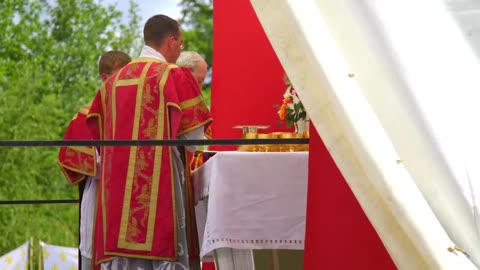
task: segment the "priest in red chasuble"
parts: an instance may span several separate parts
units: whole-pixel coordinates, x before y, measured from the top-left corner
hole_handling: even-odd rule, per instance
[[[166,269],[199,269],[198,255],[188,251],[198,251],[198,247],[192,248],[196,243],[188,218],[193,207],[189,204],[188,173],[184,170],[183,159],[184,153],[175,147],[155,146],[110,146],[100,148],[102,160],[95,231],[95,260],[100,269],[139,269],[143,270]],[[135,59],[107,81],[96,95],[87,117],[87,123],[93,137],[105,140],[137,140],[186,138],[187,139],[203,139],[211,119],[209,111],[202,97],[197,83],[189,69],[180,67],[174,64],[180,54],[182,46],[182,34],[177,21],[163,15],[155,15],[147,21],[144,28],[145,45],[139,58]]]
[[[59,152],[58,163],[67,180],[71,184],[79,184],[81,190],[80,217],[80,244],[79,248],[81,256],[81,270],[88,270],[92,268],[92,233],[96,194],[99,168],[97,168],[98,153],[94,147],[79,146],[61,147]],[[102,55],[98,63],[99,72],[102,82],[104,82],[121,68],[130,62],[131,58],[125,53],[120,51],[108,51]],[[65,140],[88,140],[92,139],[86,124],[86,117],[91,105],[87,104],[76,114],[67,127],[64,137]]]

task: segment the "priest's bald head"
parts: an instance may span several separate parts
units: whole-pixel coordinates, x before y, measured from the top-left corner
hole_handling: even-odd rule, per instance
[[[181,51],[183,47],[183,39],[181,30],[177,21],[165,15],[156,15],[148,19],[144,27],[144,40],[146,45],[154,49],[163,55],[169,63],[175,63],[180,55]]]

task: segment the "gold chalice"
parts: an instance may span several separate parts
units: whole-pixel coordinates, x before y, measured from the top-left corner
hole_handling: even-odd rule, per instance
[[[271,146],[272,145],[266,144],[262,144],[258,146],[258,151],[261,152],[270,152],[272,151]],[[260,139],[268,139],[272,138],[272,134],[268,134],[261,133],[257,134],[257,138]]]
[[[298,151],[300,145],[294,144],[287,144],[281,149],[286,152],[291,152]],[[280,138],[285,138],[283,139],[292,138],[303,138],[302,134],[286,132],[285,132],[280,135]]]
[[[272,152],[279,152],[280,150],[281,145],[275,144],[270,144],[272,145],[269,145],[271,153]],[[269,134],[271,139],[276,139],[280,138],[280,132],[273,132]]]
[[[265,129],[269,127],[268,125],[238,125],[233,127],[233,128],[242,130],[242,138],[245,139],[253,139],[257,138],[257,136],[258,130]],[[257,145],[241,145],[238,147],[238,151],[251,151],[255,152],[259,150]]]
[[[254,152],[258,151],[258,147],[255,145],[240,145],[237,151],[241,151]],[[244,133],[243,135],[242,133],[242,138],[245,139],[256,139],[257,137],[257,133]]]
[[[241,129],[242,130],[242,134],[253,133],[258,133],[258,130],[266,129],[270,127],[267,125],[237,125],[232,128],[239,129]]]

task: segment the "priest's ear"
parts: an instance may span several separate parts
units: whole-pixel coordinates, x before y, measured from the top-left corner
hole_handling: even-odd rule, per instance
[[[102,82],[104,82],[108,79],[110,75],[105,73],[101,73],[100,77],[101,77]]]

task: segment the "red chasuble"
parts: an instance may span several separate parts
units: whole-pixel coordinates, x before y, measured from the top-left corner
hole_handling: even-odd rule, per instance
[[[102,171],[99,188],[95,232],[95,260],[97,264],[108,259],[112,256],[120,256],[171,261],[175,261],[177,252],[177,232],[172,151],[171,147],[153,146],[116,146],[118,147],[101,147]],[[106,140],[129,140],[174,139],[183,134],[204,126],[206,131],[212,119],[194,78],[188,69],[149,58],[141,58],[133,61],[108,80],[97,94],[87,117],[87,124],[94,137]]]
[[[59,152],[58,163],[67,180],[71,184],[76,184],[82,181],[88,176],[96,176],[96,153],[94,147],[78,146],[69,146],[67,147],[61,147]],[[87,114],[90,108],[90,103],[81,109],[70,122],[64,136],[64,140],[90,140],[91,138],[90,133],[85,122]]]

